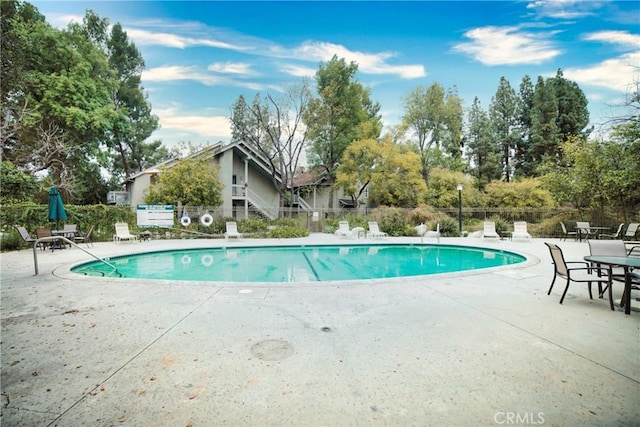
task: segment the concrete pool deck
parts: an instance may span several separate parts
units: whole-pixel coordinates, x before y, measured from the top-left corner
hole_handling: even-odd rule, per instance
[[[557,282],[550,297],[546,295],[554,271],[544,240],[559,243],[568,260],[581,260],[588,252],[588,243],[537,238],[530,242],[493,241],[470,238],[442,238],[440,244],[460,244],[510,250],[529,256],[525,266],[395,280],[263,285],[92,278],[69,273],[69,267],[92,258],[78,249],[38,252],[39,274],[35,275],[32,249],[1,254],[1,426],[77,425],[170,426],[217,426],[284,425],[288,426],[405,425],[640,425],[640,312],[610,311],[607,298],[590,300],[585,286],[572,284],[563,305],[558,304],[565,283]],[[156,240],[140,243],[98,243],[88,250],[100,256],[176,248],[286,244],[369,243],[313,233],[309,238],[280,240]],[[374,243],[420,243],[419,237],[375,239]],[[614,286],[618,300],[623,285]]]

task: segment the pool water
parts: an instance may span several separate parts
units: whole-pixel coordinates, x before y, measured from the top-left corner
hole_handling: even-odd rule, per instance
[[[99,261],[83,264],[73,268],[73,272],[88,275],[145,279],[236,282],[274,282],[279,283],[374,279],[447,273],[510,265],[524,262],[527,258],[514,253],[498,250],[448,245],[389,245],[294,246],[214,248],[152,252],[111,258],[107,261],[115,266],[116,270]]]

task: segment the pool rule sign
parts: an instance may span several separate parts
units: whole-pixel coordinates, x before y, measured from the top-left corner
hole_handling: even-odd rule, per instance
[[[174,205],[137,205],[137,227],[174,227]]]

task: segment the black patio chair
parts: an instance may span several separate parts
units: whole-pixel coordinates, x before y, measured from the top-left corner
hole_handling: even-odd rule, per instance
[[[83,235],[81,232],[76,231],[76,233],[74,236],[74,242],[77,244],[84,242],[89,248],[89,245],[93,246],[92,240],[92,236],[95,228],[95,224],[89,228],[89,229],[86,234]]]
[[[598,283],[600,289],[602,289],[602,283],[609,284],[608,270],[606,269],[590,266],[588,262],[582,261],[566,261],[560,247],[554,244],[545,242],[549,249],[554,266],[554,276],[550,287],[547,294],[550,295],[556,279],[559,276],[566,279],[566,286],[560,300],[561,305],[563,302],[571,282],[582,283],[587,283],[590,299],[593,299],[592,294],[592,282]],[[582,267],[569,268],[569,265],[581,265]],[[599,272],[600,276],[595,273]]]
[[[560,223],[563,233],[562,240],[563,238],[566,242],[566,238],[569,236],[573,236],[574,240],[577,240],[577,235],[579,234],[575,231],[568,231],[564,223],[562,222],[560,222]]]

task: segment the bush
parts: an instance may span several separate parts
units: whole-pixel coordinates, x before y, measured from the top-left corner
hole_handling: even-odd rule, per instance
[[[3,231],[0,235],[0,247],[2,251],[19,250],[25,248],[33,247],[33,243],[28,243],[24,241],[17,231],[15,229],[7,231]]]
[[[65,222],[69,224],[76,224],[79,231],[86,232],[92,225],[96,225],[93,236],[93,241],[110,241],[114,233],[114,223],[119,222],[128,222],[132,232],[136,232],[136,213],[128,206],[94,205],[64,205],[68,218]],[[1,232],[10,234],[15,233],[19,238],[14,226],[24,226],[34,236],[36,227],[46,227],[54,229],[59,225],[48,220],[48,205],[25,202],[1,206],[0,215]],[[2,250],[10,250],[10,246],[6,246],[3,241]],[[7,242],[13,242],[11,236]],[[6,243],[12,247],[15,243]]]
[[[450,237],[455,236],[459,236],[458,223],[457,219],[455,219],[447,215],[442,215],[435,220],[429,223],[429,230],[436,230],[436,223],[440,223],[440,231],[442,236],[446,236]]]
[[[407,218],[409,225],[413,224],[416,226],[422,224],[429,224],[433,222],[437,222],[438,214],[431,208],[423,204],[412,210],[407,214]]]
[[[270,230],[268,236],[271,238],[290,238],[305,237],[309,236],[309,231],[305,228],[297,226],[278,226]]]
[[[379,226],[380,230],[386,232],[390,236],[404,236],[411,232],[406,229],[413,226],[408,224],[403,209],[399,208],[382,206],[373,211],[371,215],[371,219],[377,221]],[[365,230],[367,227],[366,220],[365,222]]]

